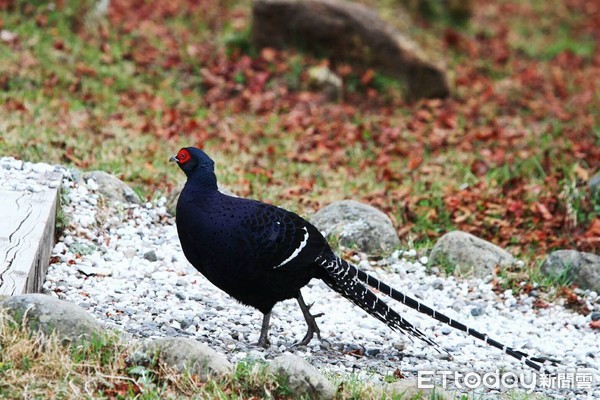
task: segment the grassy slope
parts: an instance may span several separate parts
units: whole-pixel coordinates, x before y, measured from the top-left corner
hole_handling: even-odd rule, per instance
[[[336,199],[351,198],[371,202],[392,216],[403,239],[425,246],[446,231],[460,228],[512,249],[514,253],[535,256],[555,247],[570,247],[597,252],[600,205],[591,199],[585,183],[600,165],[597,80],[599,58],[594,39],[600,33],[578,1],[525,2],[503,1],[478,5],[471,25],[459,31],[439,22],[412,26],[412,33],[445,57],[455,86],[452,99],[404,104],[400,87],[386,78],[340,64],[335,68],[345,79],[345,96],[342,102],[328,102],[307,87],[306,70],[322,61],[292,51],[259,53],[248,44],[249,14],[247,2],[206,1],[191,7],[183,1],[164,5],[135,5],[114,0],[110,15],[111,25],[86,30],[81,22],[86,9],[66,1],[66,11],[19,6],[1,14],[2,27],[17,37],[0,45],[0,95],[3,105],[0,109],[0,154],[38,161],[70,164],[85,169],[103,169],[118,175],[149,197],[170,190],[183,177],[165,161],[182,145],[202,145],[216,158],[221,182],[237,192],[307,212]],[[385,2],[384,15],[391,15],[393,2]]]

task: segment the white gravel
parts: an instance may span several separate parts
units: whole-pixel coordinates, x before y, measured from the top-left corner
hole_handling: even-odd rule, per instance
[[[181,250],[173,218],[166,212],[164,198],[141,207],[134,205],[105,205],[98,201],[97,185],[94,181],[78,182],[72,178],[75,173],[60,167],[23,162],[8,158],[0,158],[0,189],[42,190],[45,173],[59,171],[64,175],[63,188],[67,189],[63,210],[70,223],[55,246],[44,288],[45,292],[79,305],[108,327],[115,327],[134,337],[189,336],[206,343],[233,362],[247,358],[270,359],[288,350],[303,357],[322,370],[335,374],[355,374],[361,379],[379,381],[398,369],[406,376],[416,376],[417,371],[474,371],[482,373],[500,370],[530,374],[530,370],[497,350],[399,304],[392,306],[451,353],[453,360],[439,354],[421,341],[412,342],[406,336],[392,331],[317,281],[312,281],[303,291],[306,301],[315,303],[312,312],[326,314],[317,321],[327,344],[314,340],[305,348],[289,348],[304,336],[306,326],[296,302],[291,300],[278,304],[274,309],[270,332],[271,348],[267,350],[253,346],[257,340],[262,316],[258,311],[240,304],[212,285],[187,262]],[[559,304],[552,304],[546,309],[533,309],[535,297],[526,295],[513,296],[511,290],[497,295],[488,280],[447,278],[428,273],[425,266],[428,257],[419,257],[414,249],[395,252],[393,256],[376,264],[360,258],[353,261],[380,279],[445,314],[504,343],[532,354],[562,360],[557,372],[590,371],[593,378],[592,388],[549,389],[539,386],[535,390],[553,398],[600,399],[600,343],[597,332],[589,327],[590,318],[572,312]],[[477,398],[495,398],[499,392],[478,387],[470,392]],[[600,298],[594,292],[586,294],[590,306],[600,309]]]

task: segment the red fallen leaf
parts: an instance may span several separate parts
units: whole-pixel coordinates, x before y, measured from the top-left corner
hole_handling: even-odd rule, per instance
[[[482,160],[474,160],[470,167],[471,172],[477,176],[482,176],[486,174],[489,169],[488,165]]]
[[[410,155],[408,159],[408,161],[407,166],[409,170],[413,171],[419,167],[423,160],[422,156],[420,155]]]
[[[338,66],[337,70],[338,76],[339,74],[342,78],[346,77],[351,74],[353,70],[351,66],[347,64],[343,64],[339,66]]]
[[[5,108],[9,111],[27,111],[26,107],[25,107],[24,103],[21,102],[17,100],[10,98],[5,102]]]
[[[65,49],[65,45],[63,40],[58,39],[54,42],[53,47],[57,50],[63,50]]]
[[[405,377],[399,368],[396,368],[396,369],[393,374],[394,377],[398,379],[404,379]]]
[[[375,75],[373,69],[369,69],[362,75],[361,79],[361,83],[364,85],[368,85],[373,79]]]
[[[536,206],[541,215],[544,220],[550,220],[554,217],[553,216],[544,204],[538,203],[537,202]]]
[[[523,201],[519,200],[509,200],[508,203],[507,211],[508,211],[514,214],[521,214],[523,211],[524,205]]]
[[[456,196],[447,196],[444,200],[444,201],[446,205],[449,209],[453,209],[457,208],[460,204],[460,199]]]
[[[585,236],[591,238],[595,238],[597,241],[599,237],[600,239],[600,218],[595,218],[590,225],[590,226],[586,232],[585,231]]]
[[[36,16],[35,21],[37,26],[42,28],[47,26],[48,18],[48,16],[44,14],[41,14]]]
[[[590,321],[590,325],[589,323],[590,328],[595,329],[600,329],[600,320],[595,320],[597,321]]]
[[[467,220],[471,217],[472,213],[467,207],[459,207],[458,210],[459,214],[454,217],[453,221],[457,224],[461,223]]]
[[[424,109],[420,109],[415,112],[415,114],[414,114],[417,120],[425,122],[431,121],[432,117],[432,113],[429,111]]]
[[[278,52],[274,49],[269,47],[266,47],[261,50],[260,55],[262,59],[268,62],[274,62],[276,58]]]
[[[346,352],[344,353],[350,355],[357,357],[362,357],[364,354],[363,350],[360,348],[356,348],[358,349],[354,349]]]
[[[549,304],[543,300],[538,298],[534,301],[533,305],[535,309],[536,308],[545,309],[549,307]]]
[[[438,116],[437,121],[438,126],[448,129],[455,129],[457,125],[457,115],[455,112],[446,110],[447,111],[444,111]]]
[[[580,180],[587,181],[589,178],[589,171],[578,164],[576,164],[574,168],[574,172]]]
[[[88,66],[81,62],[78,62],[76,65],[75,70],[78,75],[93,76],[91,77],[96,76],[96,71],[95,69]]]

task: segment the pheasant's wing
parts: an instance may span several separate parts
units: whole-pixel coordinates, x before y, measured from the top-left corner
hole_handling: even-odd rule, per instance
[[[252,247],[257,250],[254,255],[261,266],[267,269],[273,269],[284,268],[288,270],[303,268],[312,263],[325,251],[329,249],[329,245],[318,230],[305,220],[294,213],[268,204],[258,203],[253,212],[248,214],[244,219],[242,225],[249,230],[252,238]]]

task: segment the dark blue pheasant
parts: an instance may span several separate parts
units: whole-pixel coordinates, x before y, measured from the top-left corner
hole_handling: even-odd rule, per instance
[[[312,315],[299,290],[314,278],[321,279],[331,288],[394,330],[399,330],[418,338],[440,350],[438,345],[387,305],[366,286],[374,288],[395,300],[501,350],[538,371],[542,371],[543,358],[534,358],[494,340],[430,308],[394,289],[336,256],[324,238],[316,228],[296,214],[277,207],[252,200],[228,196],[218,191],[213,161],[199,148],[186,147],[170,160],[177,163],[187,176],[187,181],[178,201],[176,213],[177,228],[184,254],[192,265],[215,285],[242,303],[256,308],[264,314],[258,345],[269,346],[268,333],[271,310],[276,303],[291,298],[297,299],[308,326],[307,335],[297,344],[306,345],[316,333],[320,340],[320,333],[315,318],[322,315]]]

